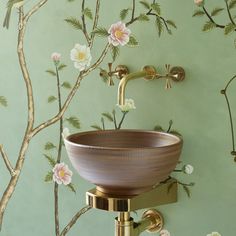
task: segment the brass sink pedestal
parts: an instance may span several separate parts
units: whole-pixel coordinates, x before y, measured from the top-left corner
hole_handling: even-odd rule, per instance
[[[96,209],[105,210],[107,211],[118,212],[118,216],[115,220],[115,236],[136,236],[140,235],[143,231],[147,230],[149,232],[159,232],[163,228],[164,222],[162,215],[154,209],[150,209],[144,212],[142,218],[139,222],[134,222],[133,218],[130,216],[130,212],[135,211],[140,209],[156,207],[157,206],[177,202],[177,181],[172,178],[165,182],[154,187],[149,191],[136,196],[120,196],[108,194],[103,193],[95,188],[91,190],[86,193],[86,201],[88,205]]]

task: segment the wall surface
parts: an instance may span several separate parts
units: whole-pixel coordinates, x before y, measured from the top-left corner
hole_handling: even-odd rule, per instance
[[[172,89],[166,92],[163,81],[148,82],[141,80],[130,82],[127,91],[127,96],[134,99],[137,109],[129,113],[123,128],[151,129],[158,124],[167,127],[170,119],[174,120],[174,127],[184,136],[183,162],[192,164],[196,170],[190,177],[179,173],[178,180],[197,183],[191,190],[193,196],[189,199],[180,187],[178,203],[159,207],[165,218],[165,227],[175,236],[203,236],[213,231],[218,231],[224,236],[234,236],[236,231],[235,219],[236,215],[235,197],[236,193],[236,167],[229,153],[231,146],[228,117],[225,101],[220,91],[235,72],[236,53],[233,44],[233,36],[226,37],[220,29],[216,29],[209,33],[200,32],[205,19],[192,18],[192,14],[196,7],[192,1],[182,0],[175,1],[161,0],[163,16],[174,20],[178,28],[170,36],[166,32],[159,38],[153,22],[134,24],[129,27],[139,41],[139,46],[135,48],[123,47],[116,63],[126,64],[132,71],[136,71],[146,64],[156,65],[164,73],[164,64],[179,65],[185,67],[187,78],[183,83],[173,85]],[[50,57],[51,53],[56,51],[62,53],[62,61],[69,66],[61,74],[61,78],[74,83],[77,72],[68,56],[75,43],[86,43],[82,34],[68,26],[63,20],[70,16],[77,16],[80,11],[80,1],[76,0],[70,3],[65,0],[51,0],[32,17],[27,29],[25,43],[25,51],[34,89],[36,112],[36,125],[58,112],[56,103],[47,104],[47,97],[56,94],[56,81],[44,71],[53,66]],[[0,235],[5,236],[25,235],[48,236],[54,235],[53,184],[44,182],[44,177],[50,168],[44,156],[44,145],[47,141],[58,142],[58,125],[54,125],[41,133],[34,138],[27,153],[25,164],[14,194],[6,210],[3,227]],[[0,84],[0,96],[5,96],[8,101],[8,108],[0,107],[0,141],[4,146],[12,163],[15,163],[26,125],[27,108],[25,88],[18,63],[16,51],[17,29],[17,14],[14,10],[9,30],[0,29]],[[81,123],[81,131],[91,129],[90,124],[99,123],[102,112],[111,111],[116,105],[117,81],[114,87],[108,87],[100,80],[97,69],[84,80],[65,115],[77,115]],[[91,210],[79,220],[68,234],[72,236],[79,235],[87,236],[114,235],[113,219],[116,214],[95,210]],[[64,227],[74,214],[85,205],[85,192],[93,187],[76,174],[74,170],[73,181],[78,193],[74,194],[64,187],[60,187],[59,204],[61,227]],[[105,1],[101,1],[100,25],[107,28],[113,23],[119,21],[119,11],[132,5],[132,1]],[[0,194],[2,194],[9,180],[9,174],[0,158]],[[92,51],[93,61],[97,58],[105,44],[106,39],[98,38]],[[211,8],[217,4],[224,7],[224,1],[209,0],[207,4]],[[5,3],[0,2],[0,20],[4,19]],[[63,161],[70,165],[64,149],[63,151]],[[30,8],[37,0],[27,2],[26,8]],[[89,6],[94,9],[95,1],[88,1]],[[112,60],[109,55],[103,65]],[[224,22],[223,15],[216,18]],[[63,99],[68,92],[66,89],[63,93]],[[72,132],[78,131],[68,125]],[[136,11],[141,12],[141,5]],[[231,96],[236,97],[232,91]]]

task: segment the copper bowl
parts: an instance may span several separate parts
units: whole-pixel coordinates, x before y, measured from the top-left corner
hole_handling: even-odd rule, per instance
[[[104,131],[92,131],[73,134],[69,136],[65,139],[65,144],[68,155],[73,166],[84,179],[96,185],[98,190],[108,194],[125,195],[137,195],[143,192],[150,190],[153,186],[166,179],[175,168],[178,162],[180,156],[183,140],[179,137],[168,133],[151,131],[133,130],[108,130]]]

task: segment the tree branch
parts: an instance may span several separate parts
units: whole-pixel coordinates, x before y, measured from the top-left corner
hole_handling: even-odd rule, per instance
[[[61,236],[65,236],[77,221],[81,216],[91,209],[91,207],[90,206],[86,206],[83,208],[77,213],[75,215],[63,230],[60,235]]]
[[[86,76],[100,65],[103,60],[108,52],[109,48],[110,50],[110,45],[111,44],[107,43],[101,55],[97,61],[90,67],[86,70],[84,71],[83,76]]]
[[[89,44],[90,44],[90,40],[91,40],[87,32],[87,28],[86,25],[84,12],[85,6],[85,0],[83,0],[82,3],[82,13],[81,11],[82,18],[81,16],[82,20],[83,28],[83,32],[88,43]]]
[[[0,145],[0,152],[4,161],[5,164],[11,176],[14,176],[15,174],[15,172],[6,153],[5,152],[2,145]]]
[[[136,0],[133,0],[132,6],[132,10],[131,21],[134,19],[135,9]]]
[[[30,141],[32,137],[32,131],[34,123],[34,106],[33,91],[31,81],[28,70],[26,62],[23,48],[24,42],[24,38],[26,27],[27,22],[31,15],[33,14],[42,6],[48,1],[44,0],[36,4],[26,16],[24,16],[23,7],[20,7],[19,12],[19,18],[18,23],[19,27],[18,38],[17,50],[19,62],[21,70],[25,84],[27,92],[28,112],[27,125],[22,143],[14,171],[16,172],[11,178],[0,200],[0,230],[1,230],[4,214],[8,203],[12,196],[13,192],[14,192],[22,170],[25,159],[25,154],[28,149]]]
[[[217,24],[208,12],[206,8],[204,6],[202,7],[204,12],[205,12],[206,15],[212,23],[214,23],[216,27],[221,28],[225,28],[225,26],[223,25]]]
[[[76,82],[74,86],[68,96],[60,112],[59,112],[52,118],[47,121],[42,123],[32,130],[32,137],[36,135],[39,132],[49,126],[57,122],[62,117],[70,103],[75,94],[80,86],[80,83],[85,76],[98,67],[103,60],[107,53],[111,45],[107,44],[101,55],[97,61],[90,67],[86,70],[81,72],[77,78]]]
[[[96,28],[98,24],[99,15],[100,5],[100,0],[97,0],[96,3],[96,8],[94,22],[92,32],[96,29]],[[90,46],[89,44],[90,50],[93,46],[95,34],[93,32],[91,35],[91,37]]]
[[[36,4],[25,16],[24,18],[25,24],[33,14],[39,10],[39,8],[40,8],[46,3],[47,3],[48,0],[42,0]]]
[[[55,123],[59,120],[60,120],[63,115],[64,114],[72,99],[80,86],[80,83],[83,78],[82,73],[80,73],[79,76],[78,76],[75,84],[68,96],[63,106],[62,107],[61,111],[56,114],[58,115],[56,115],[52,118],[47,121],[46,121],[39,125],[35,128],[32,131],[32,137],[36,135],[39,132],[49,126]]]
[[[232,24],[235,25],[235,23],[232,17],[229,7],[228,2],[225,0],[227,10],[229,18]]]

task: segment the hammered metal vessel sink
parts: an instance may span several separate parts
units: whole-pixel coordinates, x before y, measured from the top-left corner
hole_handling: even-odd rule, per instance
[[[182,138],[171,134],[153,131],[131,130],[108,130],[106,131],[92,131],[73,134],[69,136],[65,139],[65,144],[68,155],[73,166],[84,179],[96,185],[98,190],[107,194],[124,195],[137,195],[149,190],[155,185],[166,179],[175,168],[178,162],[182,147]]]

